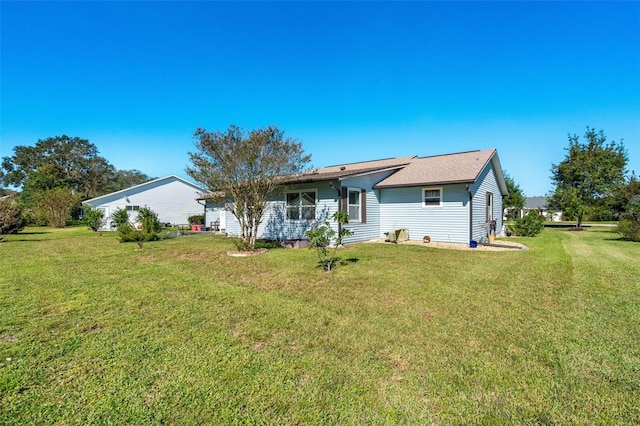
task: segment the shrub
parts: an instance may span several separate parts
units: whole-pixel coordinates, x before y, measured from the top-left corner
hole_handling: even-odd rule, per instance
[[[99,230],[103,226],[105,222],[105,215],[104,210],[93,208],[90,206],[83,206],[84,213],[84,217],[83,222],[88,228],[95,232]]]
[[[161,231],[162,227],[157,214],[148,207],[142,207],[138,212],[136,221],[142,225],[142,229],[150,233],[157,233]]]
[[[622,215],[617,228],[617,232],[621,234],[626,239],[633,241],[640,242],[640,201],[633,199],[628,205],[626,210]]]
[[[544,227],[545,217],[539,214],[538,210],[531,210],[528,214],[521,218],[516,219],[514,223],[507,226],[509,230],[515,235],[519,236],[532,237],[538,235]]]
[[[309,249],[315,248],[318,254],[320,266],[327,271],[331,271],[336,260],[336,255],[338,247],[342,244],[343,237],[352,235],[351,231],[343,227],[344,224],[348,224],[349,216],[347,212],[343,211],[336,211],[333,216],[333,220],[337,223],[338,227],[337,232],[331,228],[331,224],[327,221],[322,225],[315,229],[306,232],[305,234],[309,239]],[[331,241],[335,236],[335,243],[332,250],[330,250]]]
[[[123,225],[129,221],[129,217],[127,211],[119,208],[115,210],[115,211],[112,215],[112,219],[119,228],[122,224]]]
[[[79,198],[69,189],[62,187],[58,187],[40,192],[35,199],[35,213],[37,217],[41,219],[50,226],[55,227],[62,228],[66,225],[67,221],[71,219],[71,212]]]
[[[205,223],[205,216],[203,215],[193,215],[188,217],[188,220],[190,224],[201,224],[201,225]]]
[[[139,209],[136,220],[141,224],[141,229],[135,229],[128,221],[118,226],[118,229],[120,242],[136,242],[139,248],[143,248],[143,243],[149,241],[155,241],[160,239],[159,233],[162,227],[159,221],[157,214],[147,207]]]
[[[0,235],[10,234],[14,234],[22,230],[26,224],[26,219],[21,208],[13,198],[7,198],[0,200]]]

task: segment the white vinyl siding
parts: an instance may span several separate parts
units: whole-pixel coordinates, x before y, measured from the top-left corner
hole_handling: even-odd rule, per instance
[[[127,210],[132,220],[136,217],[138,208],[147,207],[157,214],[161,223],[182,224],[188,224],[188,217],[193,215],[204,214],[204,206],[198,203],[197,199],[204,190],[175,177],[171,176],[163,178],[110,194],[105,195],[91,200],[87,200],[86,204],[95,207],[108,208],[111,216],[118,209]],[[105,229],[109,229],[110,217],[105,222]]]

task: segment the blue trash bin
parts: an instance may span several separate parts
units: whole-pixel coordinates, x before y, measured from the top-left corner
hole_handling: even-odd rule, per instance
[[[470,240],[469,246],[471,247],[469,248],[476,248],[478,243],[476,240]]]

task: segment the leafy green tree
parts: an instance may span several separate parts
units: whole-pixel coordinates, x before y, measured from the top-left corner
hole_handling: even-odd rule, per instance
[[[101,193],[95,196],[102,195],[108,193],[117,191],[147,182],[156,178],[154,178],[149,176],[138,170],[116,170],[113,175],[109,178],[109,182],[101,189]]]
[[[84,213],[84,217],[83,221],[85,225],[95,232],[99,230],[104,224],[105,220],[105,214],[104,210],[93,208],[90,206],[83,206]]]
[[[318,256],[320,265],[327,271],[331,271],[335,265],[337,250],[342,244],[343,238],[352,235],[351,231],[343,226],[349,222],[349,214],[345,211],[337,211],[332,215],[333,219],[337,224],[338,232],[331,227],[331,223],[327,221],[322,225],[305,233],[309,240],[309,249],[316,249]],[[335,237],[332,251],[331,244]]]
[[[82,199],[91,198],[98,195],[102,187],[106,185],[115,171],[114,167],[98,154],[98,150],[96,146],[85,139],[63,135],[40,140],[33,146],[15,146],[13,156],[3,158],[0,172],[3,184],[18,187],[24,185],[29,178],[33,177],[32,173],[47,167],[47,177],[55,172],[55,178],[58,182],[57,186],[67,187]]]
[[[555,185],[555,191],[548,199],[548,206],[552,209],[562,210],[565,216],[577,221],[577,226],[581,226],[584,216],[592,209],[598,206],[604,198],[611,196],[614,190],[624,183],[628,156],[621,141],[618,145],[615,141],[608,142],[603,131],[597,132],[588,126],[584,136],[585,142],[581,143],[577,135],[569,135],[569,145],[565,159],[560,163],[551,165],[552,179]]]
[[[273,126],[247,132],[232,124],[226,132],[208,132],[204,129],[197,129],[195,133],[197,152],[189,154],[192,165],[186,169],[187,174],[205,186],[218,196],[219,201],[225,202],[227,207],[240,223],[242,241],[251,249],[255,248],[258,229],[269,198],[284,189],[284,176],[297,174],[304,171],[310,159],[310,155],[305,155],[301,143],[284,136],[284,132]]]
[[[78,197],[68,189],[63,187],[56,187],[58,188],[49,189],[39,192],[34,201],[34,210],[36,217],[44,221],[48,226],[63,228],[69,219],[71,219],[71,212],[78,201]]]
[[[104,158],[99,155],[97,147],[85,139],[63,135],[36,141],[35,146],[15,146],[13,155],[9,157],[3,157],[0,166],[0,180],[5,186],[22,187],[24,192],[23,203],[28,205],[34,195],[44,190],[56,187],[64,187],[69,189],[81,199],[88,199],[126,188],[152,179],[138,170],[126,170],[118,171]]]
[[[509,215],[509,219],[514,220],[517,216],[519,211],[524,207],[525,203],[525,196],[521,189],[512,177],[505,172],[504,177],[508,192],[508,196],[504,198],[503,203],[504,208],[510,210]]]

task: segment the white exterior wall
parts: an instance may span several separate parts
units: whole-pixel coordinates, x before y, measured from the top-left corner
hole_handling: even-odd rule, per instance
[[[105,229],[109,229],[112,214],[118,209],[124,209],[128,206],[148,207],[157,214],[160,222],[175,224],[187,224],[189,216],[193,215],[204,214],[204,206],[195,201],[201,193],[194,187],[174,178],[167,178],[121,191],[92,200],[84,203],[96,208],[106,208],[106,214]],[[129,211],[130,220],[135,220],[137,211]]]
[[[503,210],[502,195],[499,188],[495,172],[492,166],[484,169],[476,183],[472,186],[473,202],[472,225],[473,223],[472,239],[478,241],[482,238],[487,236],[488,229],[488,225],[486,217],[486,193],[490,191],[493,195],[492,218],[497,221],[496,232],[500,233],[503,223]]]
[[[381,231],[379,237],[384,237],[384,233],[390,232],[398,229],[408,229],[410,240],[422,240],[424,236],[429,236],[433,242],[469,243],[469,219],[468,196],[464,183],[456,185],[437,185],[421,187],[388,188],[380,190]],[[442,206],[423,206],[423,188],[442,188]]]

